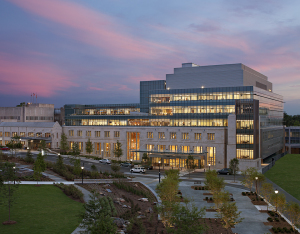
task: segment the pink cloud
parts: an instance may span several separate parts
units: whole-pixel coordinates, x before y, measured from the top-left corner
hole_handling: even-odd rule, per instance
[[[104,91],[106,89],[95,87],[90,87],[87,89],[91,90]]]
[[[174,49],[167,46],[136,38],[121,31],[124,27],[120,24],[116,24],[110,17],[101,13],[94,11],[76,3],[58,0],[25,0],[27,1],[19,0],[7,0],[18,6],[34,14],[72,29],[72,33],[67,32],[66,34],[72,38],[93,46],[97,47],[104,51],[109,55],[121,58],[155,58],[160,51],[169,51]]]
[[[0,68],[1,88],[1,92],[7,94],[29,94],[35,91],[40,96],[45,97],[49,97],[55,94],[59,91],[65,90],[71,86],[76,86],[64,72],[50,64],[48,64],[42,61],[33,62],[22,60],[21,61],[6,54],[0,54]]]

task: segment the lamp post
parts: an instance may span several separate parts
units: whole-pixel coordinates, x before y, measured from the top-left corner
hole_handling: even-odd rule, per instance
[[[274,191],[276,195],[276,213],[278,216],[277,211],[277,205],[278,199],[278,195],[277,195],[279,191],[276,189],[274,190],[276,191]]]
[[[131,165],[131,171],[130,169],[131,173],[132,174],[133,163],[132,165],[133,158],[132,160],[132,158],[130,159]]]
[[[83,183],[83,176],[84,164],[83,165],[81,168],[82,170],[82,185]]]
[[[102,160],[103,158],[103,149],[101,150],[102,154]]]
[[[209,170],[210,172],[210,168],[211,164],[209,162],[208,167],[209,165]]]
[[[258,196],[257,185],[258,177],[255,177],[256,183],[256,200],[258,200]]]
[[[160,182],[160,176],[161,178],[160,173],[160,165],[161,161],[159,161],[159,184]]]
[[[13,165],[14,175],[14,186],[15,184],[15,171],[16,167],[14,166]]]

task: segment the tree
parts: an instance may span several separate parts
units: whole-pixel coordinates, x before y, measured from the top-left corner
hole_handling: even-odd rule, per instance
[[[289,202],[286,207],[286,212],[292,225],[294,232],[295,230],[295,226],[296,224],[300,224],[300,207],[298,203],[293,202]]]
[[[221,192],[224,188],[225,186],[224,179],[219,177],[213,177],[213,178],[210,182],[210,186],[209,186],[212,193],[213,194]]]
[[[120,170],[120,164],[116,163],[112,163],[111,165],[111,169],[116,173],[118,173]]]
[[[7,144],[5,145],[10,148],[12,152],[13,153],[11,154],[16,156],[16,153],[17,149],[21,149],[22,148],[22,144],[20,142],[20,136],[16,135],[12,137],[11,141]]]
[[[240,218],[241,211],[238,212],[238,210],[235,202],[230,203],[228,202],[224,202],[220,208],[220,213],[222,216],[222,218],[221,218],[224,222],[224,227],[227,229],[241,222],[242,222],[243,218]]]
[[[284,194],[283,193],[279,193],[275,194],[274,191],[271,196],[271,202],[275,207],[276,208],[276,212],[278,211],[282,213],[284,212],[286,205],[286,199]]]
[[[11,208],[15,202],[15,198],[14,194],[18,187],[18,180],[17,183],[10,183],[17,180],[17,178],[15,174],[15,170],[13,167],[16,165],[13,163],[5,162],[2,166],[2,183],[5,181],[9,182],[8,183],[1,186],[0,188],[1,193],[0,193],[2,198],[3,204],[7,206],[8,208],[8,220],[7,222],[11,224],[16,223],[15,221],[11,221]]]
[[[274,192],[273,185],[270,183],[263,183],[262,186],[260,194],[263,196],[266,201],[270,202],[271,200],[271,196]],[[268,203],[267,205],[267,211],[268,209]]]
[[[44,172],[46,168],[46,165],[44,159],[44,157],[40,152],[37,156],[37,158],[34,164],[33,171],[34,169],[34,177],[37,181],[37,183],[38,185],[38,181],[41,179],[42,173],[43,172]]]
[[[65,154],[69,149],[69,146],[67,141],[67,137],[65,133],[62,133],[60,143],[60,149],[61,153]]]
[[[195,233],[199,234],[204,232],[205,230],[204,226],[201,224],[201,220],[205,214],[205,208],[203,208],[199,210],[198,209],[194,204],[190,205],[186,202],[185,201],[185,205],[180,205],[179,203],[175,204],[172,211],[172,215],[170,219],[171,226],[167,227],[168,234],[169,233],[179,234],[184,233],[188,233],[192,234]]]
[[[147,153],[143,153],[142,160],[142,164],[145,166],[150,166],[151,164],[150,158],[149,158]]]
[[[46,148],[46,144],[45,140],[41,140],[39,145],[39,149],[42,150],[44,150],[45,152]]]
[[[186,158],[186,163],[187,169],[189,172],[189,179],[190,177],[190,173],[195,170],[196,166],[194,159],[194,157],[190,155],[189,155],[187,159]]]
[[[72,155],[76,156],[80,155],[80,153],[79,144],[76,142],[73,143],[72,151]]]
[[[33,163],[34,161],[33,156],[31,152],[30,148],[28,148],[25,159],[25,161],[29,163]]]
[[[88,140],[86,144],[86,151],[89,155],[90,154],[93,152],[93,145],[91,141],[90,142],[90,138],[88,138]]]
[[[211,187],[214,179],[215,180],[217,178],[217,174],[216,170],[210,170],[205,172],[205,179],[206,177],[205,185],[209,188],[207,189],[211,190]]]
[[[123,154],[122,145],[118,140],[115,146],[114,153],[115,157],[117,157],[120,161],[120,158]]]
[[[235,176],[239,170],[238,164],[239,166],[239,160],[236,158],[232,158],[234,159],[231,159],[229,163],[229,167],[231,171],[231,172],[234,176],[234,183],[235,181]]]
[[[78,157],[80,153],[79,144],[76,142],[74,142],[72,149],[73,159],[72,157],[70,161],[73,165],[73,173],[78,176],[80,175],[81,169],[81,161],[79,157],[78,159]]]
[[[242,181],[241,182],[244,186],[248,188],[250,191],[251,193],[252,189],[253,183],[255,179],[255,177],[258,173],[256,168],[252,167],[249,167],[251,168],[247,168],[244,172],[243,170],[242,174],[244,177]]]
[[[65,167],[62,156],[60,154],[57,158],[55,166],[56,166],[56,168],[63,170]]]
[[[217,212],[220,212],[220,210],[219,210],[223,203],[228,202],[230,198],[229,192],[227,191],[222,192],[222,191],[218,193],[214,193],[213,196],[213,200],[215,204],[215,210],[216,208]]]

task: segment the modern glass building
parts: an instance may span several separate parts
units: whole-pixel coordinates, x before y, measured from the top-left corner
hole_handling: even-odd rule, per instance
[[[292,154],[299,154],[300,152],[300,127],[298,126],[291,126],[285,128],[285,143],[286,151],[287,151]]]
[[[141,160],[141,154],[146,153],[150,154],[154,164],[160,161],[170,166],[184,167],[186,156],[191,155],[198,159],[197,163],[201,168],[210,164],[216,168],[227,167],[230,159],[236,157],[240,160],[245,167],[250,166],[259,167],[262,160],[274,154],[280,153],[284,147],[283,110],[283,97],[272,92],[272,86],[267,77],[242,64],[235,64],[204,66],[199,66],[188,62],[180,68],[174,68],[174,74],[167,74],[166,80],[150,81],[140,81],[140,103],[133,104],[97,105],[65,105],[65,129],[79,128],[104,130],[104,132],[117,128],[124,133],[123,145],[126,159]],[[102,142],[103,149],[113,151],[113,147],[107,146],[108,142]],[[102,139],[113,143],[117,139]],[[91,137],[92,141],[101,140],[96,137]]]

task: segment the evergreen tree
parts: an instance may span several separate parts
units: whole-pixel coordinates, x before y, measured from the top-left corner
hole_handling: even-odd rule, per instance
[[[55,166],[59,169],[63,170],[65,167],[62,156],[60,155],[59,155],[56,162]]]
[[[72,149],[72,154],[75,156],[81,155],[80,154],[79,144],[76,142],[75,143],[74,141]]]
[[[224,223],[224,227],[227,229],[241,222],[242,222],[243,218],[240,218],[241,211],[238,212],[238,210],[235,202],[232,203],[226,202],[222,204],[222,205],[220,208],[220,213],[222,216],[221,220],[222,219]]]
[[[89,138],[88,139],[88,140],[86,144],[86,151],[89,155],[90,154],[93,152],[93,145]]]
[[[60,147],[61,153],[65,154],[69,149],[69,146],[67,141],[67,137],[65,133],[62,133],[60,143]]]

